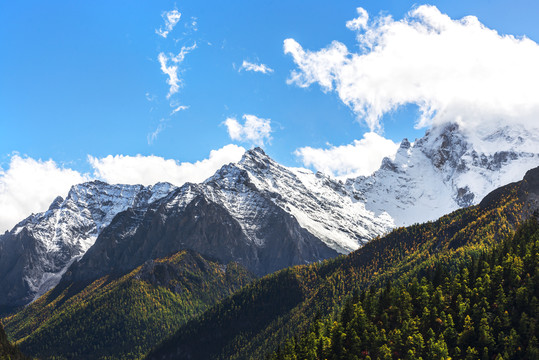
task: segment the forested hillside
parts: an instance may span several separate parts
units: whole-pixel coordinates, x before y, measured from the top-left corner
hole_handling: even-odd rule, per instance
[[[171,334],[190,318],[201,313],[215,303],[250,282],[254,277],[242,267],[234,263],[225,266],[209,260],[192,251],[182,251],[171,256],[147,262],[124,276],[114,278],[108,275],[89,284],[67,283],[61,284],[18,313],[4,320],[10,337],[20,342],[20,347],[27,353],[43,359],[133,359],[140,358],[156,343]]]
[[[2,324],[0,322],[0,360],[29,360],[30,358],[22,354],[18,348],[11,344],[8,340],[6,335]]]
[[[456,274],[445,264],[440,263],[420,276],[409,279],[407,283],[394,286],[389,280],[381,289],[370,288],[360,293],[356,293],[346,301],[337,321],[315,321],[308,332],[299,338],[291,338],[271,356],[270,360],[370,359],[538,359],[537,319],[539,302],[539,226],[536,220],[532,219],[519,228],[515,234],[487,251],[477,254],[470,254],[463,258]]]
[[[516,228],[527,219],[536,219],[539,206],[539,167],[528,172],[523,181],[505,186],[491,193],[478,205],[451,213],[434,222],[397,229],[386,236],[372,241],[354,253],[321,263],[290,268],[256,281],[208,311],[200,317],[187,323],[173,337],[162,344],[149,355],[149,359],[170,359],[179,358],[202,359],[260,359],[274,352],[280,345],[294,336],[309,331],[315,319],[323,322],[336,320],[346,300],[355,293],[364,293],[369,287],[373,297],[390,282],[394,286],[403,286],[423,277],[444,264],[444,276],[451,278],[458,275],[470,259],[476,258],[489,251],[503,240],[513,235]],[[537,314],[527,314],[533,318]]]

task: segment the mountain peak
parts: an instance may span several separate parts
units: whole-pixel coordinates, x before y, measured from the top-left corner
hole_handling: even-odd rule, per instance
[[[411,144],[407,138],[405,138],[401,141],[400,148],[403,149],[409,149],[411,146]]]
[[[247,151],[246,151],[239,163],[247,166],[256,168],[261,169],[266,169],[270,167],[271,158],[265,153],[263,149],[259,147],[256,147]]]
[[[243,156],[242,161],[243,159],[244,158],[269,158],[269,157],[264,151],[261,147],[254,147],[254,148],[247,150]]]
[[[51,204],[48,209],[48,211],[55,210],[59,208],[64,201],[64,200],[61,196],[57,196]]]

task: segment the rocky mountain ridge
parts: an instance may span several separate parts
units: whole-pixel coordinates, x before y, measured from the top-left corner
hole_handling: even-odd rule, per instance
[[[0,296],[0,305],[23,305],[56,285],[72,262],[73,268],[65,275],[66,279],[87,279],[113,272],[127,271],[150,259],[185,249],[191,249],[223,262],[237,261],[259,276],[292,265],[313,262],[354,250],[376,236],[382,235],[394,227],[431,220],[464,206],[476,204],[491,190],[522,177],[527,169],[539,165],[539,138],[520,129],[496,130],[489,134],[471,136],[454,124],[429,130],[424,137],[411,143],[405,138],[394,157],[384,159],[381,168],[370,176],[341,181],[303,168],[291,168],[278,164],[257,147],[247,151],[240,162],[226,165],[201,184],[185,184],[179,188],[163,183],[149,187],[91,182],[75,186],[65,200],[57,198],[47,212],[30,216],[0,238],[0,277],[5,294]]]
[[[412,144],[407,139],[403,140],[394,158],[384,158],[381,168],[369,176],[346,180],[347,189],[362,194],[367,209],[379,215],[387,211],[398,227],[433,220],[456,209],[476,204],[493,189],[522,178],[527,170],[539,165],[539,137],[523,129],[498,129],[486,134],[473,134],[461,129],[456,123],[430,129],[426,135]]]
[[[65,199],[57,197],[46,212],[32,215],[19,223],[11,230],[0,237],[0,286],[3,290],[0,295],[0,305],[23,305],[35,299],[56,285],[65,271],[75,260],[80,259],[94,243],[99,233],[108,226],[115,215],[129,208],[142,207],[164,196],[175,188],[172,184],[162,183],[147,187],[139,185],[112,185],[99,181],[93,181],[73,186]]]

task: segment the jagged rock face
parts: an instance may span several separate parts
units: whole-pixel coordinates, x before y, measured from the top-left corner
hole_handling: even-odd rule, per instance
[[[259,147],[247,152],[239,163],[226,165],[213,176],[204,182],[207,196],[229,209],[244,227],[245,231],[257,242],[257,217],[265,211],[258,205],[257,200],[261,195],[295,218],[301,226],[338,252],[347,253],[356,249],[371,238],[386,232],[394,226],[392,219],[386,214],[377,215],[367,210],[357,193],[350,194],[343,183],[320,173],[314,174],[307,169],[285,167],[272,160]]]
[[[292,169],[277,164],[260,149],[256,148],[247,152],[238,164],[225,165],[213,176],[201,184],[187,184],[168,196],[144,209],[129,210],[118,215],[110,225],[101,234],[95,244],[79,262],[75,263],[64,277],[66,281],[92,279],[110,273],[122,273],[139,265],[150,259],[164,256],[183,249],[190,249],[225,263],[232,261],[238,262],[257,275],[264,275],[288,266],[315,262],[353,250],[372,237],[382,234],[394,225],[386,213],[378,216],[367,210],[357,196],[351,198],[343,183],[304,169]]]
[[[424,137],[412,143],[404,139],[394,158],[385,158],[379,170],[370,176],[342,181],[306,169],[285,167],[272,160],[259,148],[249,150],[239,163],[224,166],[213,176],[201,184],[187,184],[178,189],[166,184],[159,184],[149,188],[93,182],[74,187],[66,199],[57,198],[46,213],[31,216],[0,238],[0,286],[5,290],[0,296],[0,304],[24,304],[55,285],[69,265],[76,260],[66,279],[92,278],[111,272],[123,272],[154,258],[184,249],[191,249],[224,262],[237,261],[259,276],[287,266],[316,261],[354,250],[372,238],[385,233],[396,226],[432,220],[461,207],[477,203],[493,189],[521,178],[527,170],[539,164],[539,136],[517,128],[508,128],[485,134],[466,133],[456,125],[432,128]]]
[[[527,170],[539,165],[539,137],[520,128],[504,128],[485,134],[468,133],[455,124],[430,129],[424,137],[411,144],[408,140],[404,139],[394,159],[384,158],[381,168],[370,176],[346,180],[347,187],[362,194],[365,201],[366,208],[378,214],[386,211],[394,220],[396,225],[403,226],[435,219],[458,208],[476,204],[488,193],[498,187],[521,178]]]
[[[132,210],[119,214],[81,261],[75,263],[65,278],[70,281],[93,278],[109,273],[121,273],[141,264],[148,259],[164,256],[183,249],[190,249],[223,262],[236,261],[257,275],[264,275],[288,266],[318,261],[351,251],[370,239],[387,231],[393,227],[392,219],[386,214],[376,216],[365,208],[358,196],[350,197],[343,183],[304,169],[295,169],[282,166],[271,159],[258,147],[247,152],[239,163],[225,165],[213,176],[201,184],[186,184],[172,194],[144,209]]]
[[[145,187],[138,185],[111,185],[97,181],[73,186],[65,200],[60,197],[56,198],[46,212],[32,215],[18,224],[10,231],[0,237],[0,289],[0,305],[20,305],[28,303],[56,285],[69,265],[84,254],[94,243],[98,235],[111,221],[114,216],[130,207],[141,207],[162,197],[174,188],[169,184],[158,184],[152,187]]]
[[[248,180],[240,177],[237,181],[245,181],[243,185],[237,184],[236,189],[247,201],[251,207],[250,211],[239,211],[239,204],[233,212],[219,203],[220,196],[219,191],[206,184],[186,184],[169,196],[151,205],[145,210],[128,210],[118,215],[110,225],[99,237],[95,244],[80,261],[74,264],[63,277],[67,281],[77,281],[97,278],[105,274],[123,273],[151,259],[165,256],[184,249],[190,249],[223,263],[234,261],[238,262],[257,275],[264,275],[288,266],[309,263],[336,256],[337,253],[300,226],[296,220],[273,203],[271,199],[259,194]]]

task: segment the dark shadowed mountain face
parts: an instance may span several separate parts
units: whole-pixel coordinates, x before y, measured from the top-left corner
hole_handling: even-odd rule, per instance
[[[236,263],[221,264],[210,260],[193,251],[185,250],[166,257],[147,261],[142,265],[120,276],[107,276],[85,283],[62,283],[14,315],[5,319],[6,330],[24,352],[41,359],[140,359],[158,342],[170,335],[185,322],[252,281],[256,277]]]
[[[263,359],[280,348],[285,340],[302,334],[319,321],[333,325],[334,315],[341,309],[346,299],[356,292],[376,293],[379,289],[392,288],[391,284],[403,284],[424,276],[441,264],[447,271],[445,275],[450,279],[458,275],[458,269],[465,265],[481,263],[481,256],[512,236],[524,221],[534,222],[536,229],[539,218],[539,167],[527,172],[522,181],[504,186],[488,194],[479,205],[457,210],[433,222],[398,228],[383,237],[375,239],[348,255],[320,263],[286,269],[257,280],[209,310],[200,317],[182,326],[176,334],[155,348],[147,359]],[[474,316],[485,311],[489,322],[495,318],[496,306],[462,308]],[[399,305],[389,310],[391,314],[388,318],[376,318],[375,326],[394,324]],[[522,273],[523,277],[517,276],[519,270],[515,270],[514,276],[521,286],[537,281]],[[479,283],[480,272],[469,274],[469,283],[482,288],[484,282]],[[357,337],[367,342],[383,345],[387,334],[375,339],[362,337],[363,333]],[[347,342],[346,336],[340,339],[332,338],[316,344],[324,348],[337,341]],[[431,318],[428,311],[418,311],[436,326],[440,325],[436,317]],[[505,260],[508,264],[519,263],[518,267],[522,271],[522,262],[510,257]],[[531,299],[535,296],[525,291],[519,295],[523,299]],[[512,321],[519,329],[523,329],[520,316]],[[457,326],[461,332],[466,313],[462,314]],[[383,302],[372,303],[373,309],[382,309]],[[480,300],[471,289],[468,295]],[[497,283],[490,290],[496,294],[498,287]],[[414,294],[421,300],[422,294]],[[438,304],[437,310],[445,309]],[[309,358],[303,353],[300,358]],[[529,274],[537,272],[533,268]],[[446,298],[450,302],[457,299]],[[435,308],[429,304],[428,310]],[[423,337],[428,338],[425,330]],[[354,336],[349,339],[356,341]]]
[[[106,274],[126,272],[149,259],[165,256],[183,249],[190,249],[225,263],[236,261],[258,275],[263,275],[291,265],[304,264],[336,256],[337,253],[300,226],[296,220],[277,206],[269,199],[260,194],[257,200],[260,211],[257,218],[257,243],[250,238],[237,220],[221,205],[208,199],[201,185],[187,184],[161,201],[153,204],[145,211],[128,210],[119,214],[98,238],[95,244],[78,263],[73,264],[64,277],[67,282],[97,278]]]
[[[46,212],[32,215],[18,224],[11,230],[0,237],[0,289],[0,306],[11,305],[23,305],[38,297],[56,285],[65,271],[73,261],[80,258],[93,244],[99,234],[110,222],[116,214],[129,208],[143,207],[169,193],[175,187],[169,184],[161,183],[147,187],[139,185],[111,185],[98,181],[94,181],[73,186],[65,200],[58,196]]]
[[[219,259],[238,260],[258,274],[264,274],[284,266],[321,260],[335,253],[322,249],[327,247],[345,255],[397,226],[432,220],[461,207],[478,203],[487,193],[504,184],[520,179],[526,170],[539,164],[538,136],[517,128],[497,129],[487,135],[467,134],[456,125],[433,127],[423,138],[411,143],[404,139],[394,158],[386,158],[378,171],[371,175],[343,181],[305,169],[285,167],[272,160],[259,148],[247,151],[240,162],[224,166],[210,178],[197,186],[189,185],[200,199],[199,206],[213,212],[220,219],[228,218],[229,223],[219,224],[203,214],[186,222],[189,216],[195,216],[194,203],[184,215],[184,209],[194,198],[184,189],[176,194],[178,204],[168,203],[165,209],[150,208],[178,189],[174,186],[162,183],[147,187],[136,185],[111,185],[96,181],[74,186],[65,200],[61,198],[55,200],[48,211],[30,216],[0,238],[0,287],[5,290],[0,293],[0,307],[27,304],[55,286],[72,263],[80,260],[117,214],[128,210],[114,226],[123,234],[117,236],[109,228],[106,237],[119,242],[108,246],[124,249],[123,240],[132,237],[142,249],[132,249],[128,253],[137,256],[123,263],[114,258],[105,268],[138,265],[148,254],[148,244],[160,243],[156,253],[163,254],[172,249],[183,249],[187,245]],[[139,220],[150,221],[158,212],[163,218],[154,220],[154,224],[140,226]],[[176,217],[180,225],[166,219],[169,215]],[[161,235],[166,233],[166,239],[174,239],[170,245]],[[182,230],[181,236],[170,233]],[[225,249],[224,243],[233,246]],[[281,251],[276,249],[281,241]]]

